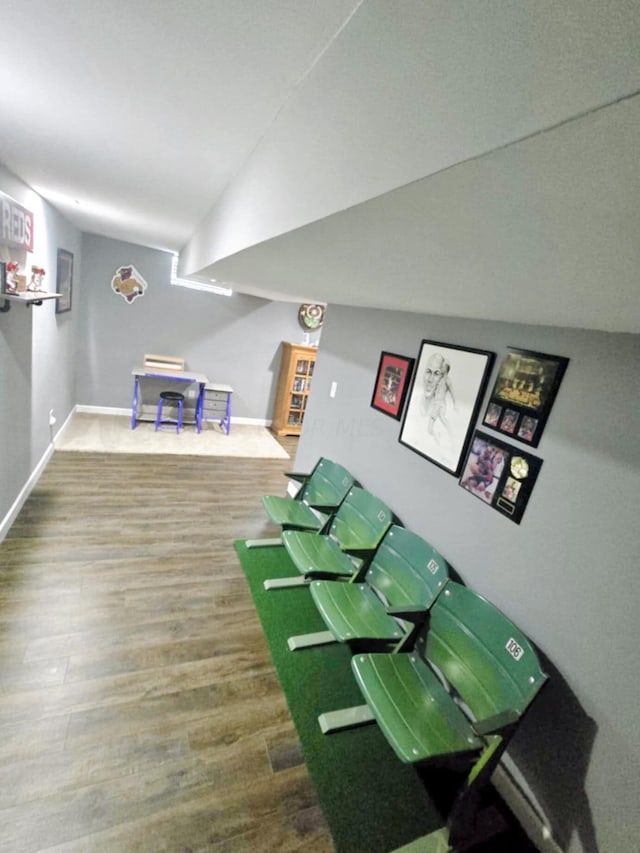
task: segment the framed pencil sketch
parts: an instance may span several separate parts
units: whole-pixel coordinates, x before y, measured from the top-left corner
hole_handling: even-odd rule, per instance
[[[73,275],[73,254],[63,249],[58,249],[57,256],[57,264],[56,293],[62,294],[56,301],[56,314],[64,313],[71,310]]]
[[[491,352],[427,340],[422,340],[399,438],[399,442],[455,476],[459,475],[463,459],[482,400],[493,359]]]
[[[381,354],[371,403],[372,407],[398,420],[401,418],[408,390],[415,359],[384,351]]]
[[[550,355],[524,350],[511,348],[502,362],[483,420],[484,425],[517,439],[537,448],[567,365],[570,359],[560,356]]]
[[[473,436],[460,480],[459,485],[516,523],[520,522],[542,464],[542,460],[514,446],[501,441],[476,429]]]

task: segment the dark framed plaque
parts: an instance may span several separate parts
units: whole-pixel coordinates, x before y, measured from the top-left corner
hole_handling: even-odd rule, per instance
[[[566,357],[511,348],[502,361],[483,420],[484,425],[534,447],[538,445],[569,361]]]
[[[466,490],[516,523],[520,523],[542,464],[542,460],[531,454],[481,431],[475,430],[458,484]]]

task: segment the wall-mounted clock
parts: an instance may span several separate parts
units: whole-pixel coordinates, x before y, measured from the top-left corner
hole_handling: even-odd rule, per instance
[[[320,304],[305,303],[300,306],[298,313],[298,319],[301,327],[307,331],[314,331],[320,329],[323,323],[324,318],[325,306]]]

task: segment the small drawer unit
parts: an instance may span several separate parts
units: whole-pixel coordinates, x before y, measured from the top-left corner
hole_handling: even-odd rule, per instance
[[[217,383],[207,383],[204,388],[203,399],[202,403],[203,407],[202,417],[203,421],[210,421],[219,423],[224,429],[227,435],[230,431],[231,415],[231,399],[233,390],[230,386]]]

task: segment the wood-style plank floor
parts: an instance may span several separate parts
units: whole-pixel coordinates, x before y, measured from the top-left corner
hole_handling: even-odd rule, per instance
[[[259,499],[265,493],[283,494],[291,461],[58,453],[54,455],[0,549],[0,850],[9,853],[44,851],[51,853],[197,853],[201,851],[329,851],[333,848],[262,633],[255,610],[232,545],[234,539],[272,534]],[[296,439],[282,440],[293,457]]]

